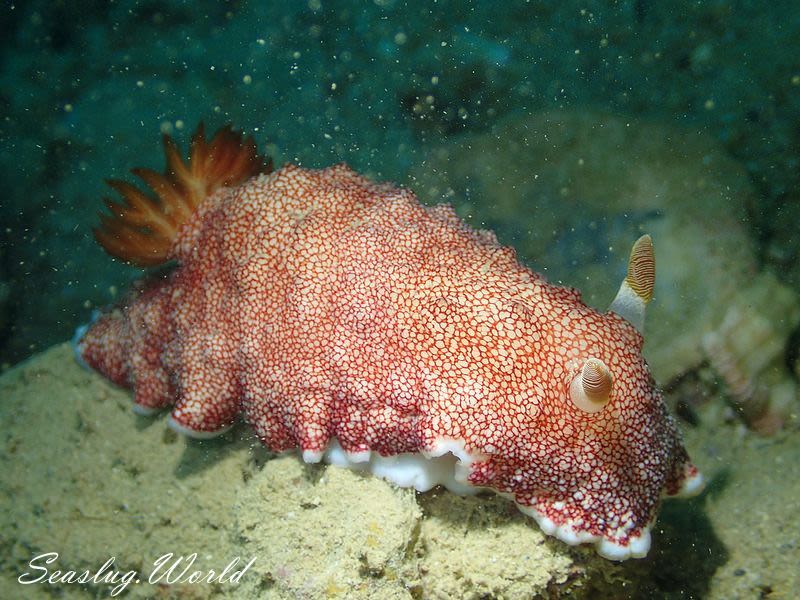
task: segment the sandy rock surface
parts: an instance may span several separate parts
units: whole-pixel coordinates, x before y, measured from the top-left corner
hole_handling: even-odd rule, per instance
[[[800,469],[796,460],[800,445],[796,432],[764,440],[739,427],[688,430],[687,442],[695,460],[711,479],[708,493],[695,500],[666,502],[655,530],[653,549],[647,559],[617,564],[598,558],[591,549],[569,547],[545,535],[506,500],[491,495],[463,498],[438,489],[425,494],[399,489],[379,479],[337,468],[302,464],[293,454],[277,457],[266,452],[243,425],[212,442],[187,441],[168,430],[162,418],[142,418],[131,413],[129,393],[78,367],[67,343],[36,356],[0,377],[0,421],[4,424],[0,484],[0,598],[106,598],[113,586],[102,584],[18,584],[33,557],[46,552],[60,553],[52,568],[96,571],[112,555],[119,572],[134,571],[140,582],[127,585],[128,598],[600,598],[721,598],[789,597],[800,581],[792,566],[800,562],[800,527],[791,508],[800,491]],[[158,557],[171,552],[177,557],[198,553],[193,569],[218,571],[239,556],[238,568],[255,558],[238,583],[147,583]]]

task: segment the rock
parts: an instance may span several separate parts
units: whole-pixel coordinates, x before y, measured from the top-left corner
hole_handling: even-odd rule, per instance
[[[732,300],[720,325],[703,337],[703,346],[711,365],[724,381],[726,389],[736,408],[753,428],[765,434],[771,434],[781,429],[790,420],[797,417],[797,383],[787,370],[786,353],[787,333],[793,331],[800,322],[800,302],[796,294],[789,288],[780,284],[773,274],[766,272],[760,274]]]
[[[381,480],[362,476],[348,470],[303,465],[295,456],[285,456],[268,462],[241,490],[235,509],[238,527],[243,535],[245,553],[260,557],[256,569],[262,585],[293,597],[330,597],[348,592],[358,597],[413,598],[399,582],[406,554],[417,541],[421,513],[412,491],[396,489]]]

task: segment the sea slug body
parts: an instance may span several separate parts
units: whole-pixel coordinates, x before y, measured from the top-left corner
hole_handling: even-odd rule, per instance
[[[646,555],[660,497],[697,493],[703,480],[689,459],[641,354],[645,306],[651,296],[656,268],[649,236],[634,244],[627,277],[609,311],[603,314],[583,304],[577,291],[556,286],[518,263],[513,250],[500,246],[492,232],[471,230],[448,206],[423,207],[411,191],[369,181],[343,165],[312,171],[289,165],[273,172],[252,144],[226,127],[207,142],[201,128],[193,139],[189,163],[183,163],[173,142],[166,138],[168,172],[134,171],[156,192],[154,197],[122,182],[111,182],[125,202],[107,202],[112,213],[95,234],[113,255],[142,266],[175,260],[177,267],[141,283],[120,305],[105,312],[75,338],[80,359],[116,383],[133,389],[136,409],[147,413],[171,406],[170,425],[196,438],[217,435],[243,416],[266,446],[276,451],[298,449],[306,462],[325,461],[371,471],[400,485],[426,490],[440,483],[460,494],[488,488],[511,498],[547,532],[570,544],[594,543],[601,555],[618,560]]]

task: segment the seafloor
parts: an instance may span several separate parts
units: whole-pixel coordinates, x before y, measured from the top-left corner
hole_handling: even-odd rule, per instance
[[[58,551],[63,569],[98,566],[113,554],[119,568],[143,571],[162,553],[197,554],[201,568],[218,567],[236,556],[258,558],[240,585],[129,585],[130,598],[795,598],[800,587],[800,523],[795,508],[800,492],[800,432],[797,390],[800,311],[800,3],[785,0],[767,3],[550,2],[310,2],[39,1],[0,7],[0,141],[0,370],[0,419],[4,434],[0,475],[0,598],[106,598],[108,587],[67,585],[20,587],[16,579],[37,552]],[[229,121],[252,135],[276,161],[320,167],[344,160],[363,173],[412,187],[425,202],[449,201],[473,226],[493,228],[526,262],[552,279],[581,288],[588,303],[604,308],[619,283],[630,241],[646,230],[655,238],[658,266],[656,297],[648,312],[646,355],[682,425],[690,452],[711,483],[701,498],[664,505],[649,558],[618,565],[546,537],[502,498],[460,498],[440,491],[417,495],[347,471],[303,466],[293,457],[272,457],[241,427],[214,442],[190,442],[171,433],[162,421],[132,416],[128,394],[77,367],[63,339],[142,274],[105,256],[90,235],[108,177],[124,177],[132,166],[163,167],[159,135],[170,132],[183,144],[201,119],[210,130]]]
[[[647,558],[618,564],[597,557],[592,549],[570,547],[545,535],[506,500],[492,496],[463,498],[437,489],[421,495],[341,468],[303,465],[295,456],[271,457],[242,426],[214,442],[189,441],[168,430],[163,419],[138,417],[131,412],[129,394],[76,365],[70,346],[62,343],[0,377],[0,419],[5,426],[0,479],[4,508],[0,516],[0,598],[105,598],[112,586],[65,584],[20,586],[16,578],[23,573],[39,574],[28,566],[31,558],[45,552],[59,552],[55,567],[65,570],[97,569],[112,555],[117,569],[142,572],[142,582],[127,586],[127,598],[407,598],[588,598],[744,598],[795,598],[800,581],[800,529],[795,502],[800,495],[800,438],[795,431],[764,439],[735,424],[717,425],[710,413],[686,433],[687,448],[711,480],[706,492],[695,500],[666,502],[654,531],[653,549]],[[146,583],[156,559],[169,552],[179,555],[199,554],[194,568],[220,568],[236,557],[256,561],[239,584]]]

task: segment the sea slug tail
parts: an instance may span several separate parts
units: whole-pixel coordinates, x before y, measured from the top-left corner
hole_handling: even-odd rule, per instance
[[[108,185],[120,195],[122,201],[103,200],[112,214],[100,214],[101,225],[93,230],[96,239],[110,255],[139,266],[153,266],[169,261],[173,242],[181,225],[188,219],[203,200],[221,188],[235,186],[259,174],[272,172],[272,161],[260,155],[252,136],[245,139],[229,125],[218,130],[210,140],[206,141],[204,127],[201,122],[192,138],[188,161],[184,161],[174,140],[166,134],[163,139],[167,164],[164,175],[148,169],[132,169],[132,173],[141,179],[153,192],[145,192],[131,184],[120,180],[107,180]]]

